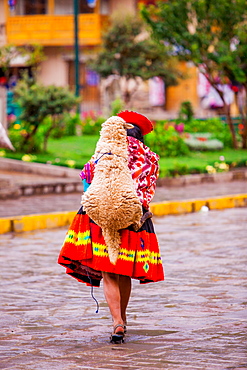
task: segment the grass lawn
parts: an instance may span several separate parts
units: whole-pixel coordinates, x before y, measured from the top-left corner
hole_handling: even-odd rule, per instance
[[[205,170],[207,165],[214,165],[215,162],[220,162],[220,158],[222,155],[225,159],[225,162],[229,164],[232,163],[235,165],[239,165],[239,164],[247,166],[247,150],[238,149],[238,150],[226,148],[220,151],[210,151],[192,152],[187,156],[172,158],[161,158],[160,163],[161,175],[169,170],[179,170],[182,166],[189,168],[189,173],[202,172],[206,172]]]
[[[70,159],[77,161],[84,164],[89,160],[94,152],[95,148],[97,142],[99,137],[98,135],[90,136],[74,136],[58,139],[59,140],[50,139],[48,143],[48,151],[52,157],[63,159],[63,160]]]
[[[44,163],[49,162],[53,164],[62,165],[66,165],[66,161],[70,160],[75,161],[75,168],[82,168],[84,164],[88,161],[94,152],[96,143],[98,139],[98,136],[85,136],[66,137],[59,139],[50,139],[48,143],[48,153],[44,154],[35,154],[36,158],[34,161]],[[212,165],[219,160],[219,156],[224,156],[226,163],[234,163],[247,166],[247,150],[222,149],[222,151],[204,152],[192,152],[187,156],[172,158],[160,158],[160,170],[161,177],[165,176],[173,171],[181,173],[185,170],[185,173],[205,172],[206,165]],[[24,153],[15,153],[7,151],[5,156],[9,158],[21,159]]]
[[[75,161],[75,168],[82,168],[87,161],[89,160],[95,149],[96,144],[99,136],[71,136],[58,139],[49,139],[48,144],[47,153],[35,153],[34,155],[36,158],[32,161],[43,163],[50,163],[60,165],[66,165],[66,161]],[[6,151],[6,157],[16,159],[21,159],[25,153],[17,153],[9,151]]]

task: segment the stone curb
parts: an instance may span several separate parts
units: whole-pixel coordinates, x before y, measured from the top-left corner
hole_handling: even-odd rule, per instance
[[[41,214],[37,214],[21,216],[17,216],[4,218],[0,218],[0,234],[4,234],[10,232],[21,232],[37,230],[46,229],[50,229],[64,226],[69,225],[72,221],[77,211],[70,211],[68,212],[55,213]]]
[[[25,162],[20,160],[16,160],[7,158],[2,158],[1,156],[0,161],[0,170],[13,171],[27,173],[40,175],[45,176],[59,177],[68,178],[74,178],[78,180],[80,170],[66,167],[53,165],[49,164],[45,164],[33,162]]]
[[[237,195],[231,195],[223,197],[215,197],[204,199],[199,199],[172,201],[156,203],[150,203],[150,209],[154,216],[175,215],[196,212],[200,211],[203,206],[207,206],[206,210],[220,210],[228,208],[241,207],[247,207],[247,194],[241,194]],[[10,232],[21,232],[45,229],[50,229],[70,225],[77,211],[69,211],[71,212],[66,212],[43,214],[38,214],[23,216],[18,216],[9,218],[0,218],[0,234],[4,234]]]
[[[218,183],[222,182],[241,181],[247,181],[247,168],[239,168],[226,172],[211,174],[197,174],[180,176],[172,178],[159,178],[157,181],[157,186],[161,187],[166,186],[166,187],[179,186],[194,185],[198,185],[202,183]]]
[[[0,170],[13,171],[35,174],[39,175],[56,177],[69,178],[79,179],[79,174],[80,170],[66,167],[53,165],[49,164],[44,164],[33,162],[24,162],[20,160],[16,160],[7,158],[0,158]],[[175,186],[196,185],[202,183],[212,183],[232,181],[239,180],[247,180],[247,168],[245,167],[243,168],[237,168],[228,172],[219,173],[213,174],[197,174],[180,176],[172,178],[159,178],[157,181],[157,186],[161,187],[164,186]]]
[[[220,210],[228,208],[243,207],[247,207],[247,194],[239,194],[237,195],[230,195],[222,197],[215,197],[203,199],[182,200],[176,201],[171,201],[156,203],[151,203],[150,208],[154,215],[157,216],[171,215],[182,214],[188,213],[197,212],[201,210],[204,205],[210,210]]]

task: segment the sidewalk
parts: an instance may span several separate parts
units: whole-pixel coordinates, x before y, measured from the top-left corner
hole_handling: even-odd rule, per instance
[[[155,195],[150,205],[150,209],[154,216],[162,216],[172,214],[180,214],[200,211],[203,206],[212,210],[247,206],[247,180],[236,181],[222,181],[225,177],[223,173],[223,178],[218,178],[216,183],[202,182],[203,177],[199,178],[196,174],[195,180],[193,177],[181,178],[179,182],[180,184],[186,181],[192,182],[196,181],[198,185],[168,186],[157,187]],[[18,198],[0,200],[0,234],[8,233],[12,231],[19,232],[58,227],[67,226],[71,223],[76,211],[79,209],[81,196],[83,189],[80,181],[75,181],[77,193],[58,193],[23,196]],[[32,184],[39,187],[47,181],[51,181],[50,177],[46,178],[43,174],[41,177],[37,174],[23,174],[9,171],[7,175],[10,183],[15,183],[19,186],[23,184]],[[52,180],[54,184],[62,179],[55,177]]]
[[[0,236],[1,278],[2,277],[0,330],[1,334],[0,369],[17,370],[63,370],[86,369],[119,370],[156,370],[160,369],[177,370],[217,370],[230,369],[241,370],[247,367],[246,338],[246,272],[247,208],[236,208],[219,211],[155,218],[155,227],[160,244],[166,275],[166,281],[153,284],[141,285],[134,281],[132,294],[128,313],[128,333],[124,345],[110,345],[109,340],[111,325],[109,312],[104,299],[102,287],[93,291],[100,305],[99,314],[95,313],[96,307],[89,288],[66,275],[63,267],[59,266],[56,262],[67,228],[40,231],[17,234],[10,233]],[[167,189],[166,197],[178,196],[176,191],[172,193]],[[184,197],[187,193],[185,188],[183,194],[181,189],[179,195]],[[194,196],[198,195],[199,190],[194,190]]]
[[[26,196],[15,199],[0,200],[0,217],[8,217],[43,213],[56,212],[76,211],[80,206],[80,201],[83,188],[81,184],[81,192],[61,194],[54,194]],[[238,194],[247,194],[247,181],[235,181],[231,181],[212,183],[202,183],[198,185],[174,186],[167,186],[157,187],[153,202],[161,202],[173,200],[179,200],[192,199],[207,198]],[[35,182],[39,183],[43,180],[43,183],[58,180],[56,177],[47,177],[24,173],[12,172],[8,174],[8,178],[15,183],[24,184]],[[0,175],[6,175],[6,172],[0,171]],[[80,179],[78,174],[78,183],[80,183]]]

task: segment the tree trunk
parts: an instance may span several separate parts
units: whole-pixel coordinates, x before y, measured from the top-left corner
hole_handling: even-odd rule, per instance
[[[50,135],[50,131],[51,132],[53,128],[50,128],[46,133],[44,136],[43,145],[43,151],[46,152],[47,150],[48,139]]]
[[[131,99],[133,95],[137,90],[139,86],[139,84],[137,80],[133,78],[134,79],[126,79],[124,94],[124,101],[127,106],[131,101]],[[129,85],[132,82],[130,81],[134,81],[135,83],[134,87],[130,88]]]
[[[208,80],[211,85],[217,92],[221,98],[223,103],[223,109],[225,113],[226,117],[226,120],[230,130],[232,138],[233,145],[234,149],[237,149],[238,147],[236,135],[234,128],[234,127],[231,116],[230,105],[227,105],[225,101],[223,92],[218,88],[218,84],[210,77],[210,74],[204,73],[204,75]]]
[[[247,116],[247,99],[245,103],[245,108],[240,108],[239,106],[239,109],[241,116],[243,127],[243,131],[241,137],[242,135],[242,149],[247,149]],[[244,88],[246,92],[246,100],[247,98],[247,84],[244,84]]]
[[[47,146],[49,137],[53,129],[56,128],[57,123],[56,118],[53,117],[52,119],[52,123],[51,126],[46,132],[44,136],[43,147],[44,152],[48,151],[47,150]]]
[[[244,127],[242,135],[242,149],[247,149],[247,121],[246,117],[243,116],[242,119]]]
[[[38,126],[35,126],[33,130],[29,133],[26,136],[23,142],[22,147],[22,148],[26,148],[25,147],[29,140],[33,138],[38,128]],[[32,152],[32,148],[30,146],[27,151],[28,153]]]
[[[124,94],[124,102],[127,106],[130,101],[131,97],[130,91],[129,93],[128,89],[125,89]]]
[[[229,128],[231,132],[233,144],[234,149],[237,149],[238,147],[236,135],[230,112],[230,105],[227,105],[224,101],[224,108],[226,115],[227,122],[229,126]]]
[[[231,133],[234,150],[238,148],[238,145],[235,131],[231,116],[231,108],[230,104],[226,104],[223,92],[219,89],[218,88],[216,84],[211,85],[213,86],[220,96],[223,102],[223,109],[225,113],[226,117],[226,121],[229,127]]]

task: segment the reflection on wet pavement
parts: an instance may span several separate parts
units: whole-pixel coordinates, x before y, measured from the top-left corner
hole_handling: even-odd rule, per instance
[[[137,281],[133,281],[133,290],[129,308],[127,341],[122,345],[111,345],[108,341],[111,329],[111,322],[103,294],[102,288],[95,288],[94,293],[100,304],[99,314],[95,313],[96,307],[89,288],[66,275],[63,268],[56,263],[58,253],[66,232],[66,228],[18,234],[0,235],[1,276],[1,307],[0,328],[1,338],[0,369],[22,370],[123,369],[236,369],[247,368],[246,340],[247,296],[246,288],[247,284],[246,268],[247,256],[246,248],[247,232],[246,228],[247,216],[247,208],[237,208],[219,211],[155,218],[155,227],[160,243],[166,274],[166,281],[154,284],[140,285]]]

